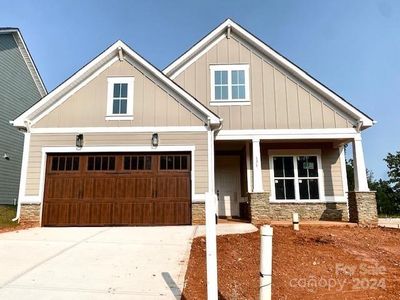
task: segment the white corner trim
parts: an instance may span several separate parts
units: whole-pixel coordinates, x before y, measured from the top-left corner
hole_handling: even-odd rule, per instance
[[[123,127],[112,126],[108,127],[59,127],[37,128],[31,128],[30,132],[34,134],[49,134],[88,133],[131,133],[164,132],[207,132],[207,128],[204,126],[180,126],[140,127]]]
[[[107,113],[106,120],[114,119],[115,120],[133,120],[133,116],[134,112],[133,113],[134,101],[134,86],[135,78],[130,76],[128,77],[107,77]],[[127,84],[127,114],[113,114],[113,101],[114,97],[113,96],[114,84],[119,84],[117,83]]]
[[[267,140],[275,140],[316,139],[353,139],[358,134],[354,128],[342,128],[338,129],[263,129],[241,130],[220,130],[216,138],[218,140],[250,140],[254,139]]]
[[[26,196],[25,197],[26,190],[26,186],[28,167],[29,162],[30,146],[31,133],[25,131],[24,136],[24,141],[22,159],[21,167],[20,180],[18,198],[17,214],[13,221],[19,220],[20,216],[21,204]]]
[[[80,149],[75,147],[42,147],[42,152],[41,165],[39,187],[39,199],[37,203],[43,203],[44,195],[45,174],[46,169],[47,153],[90,153],[113,152],[191,152],[191,194],[192,202],[194,199],[198,199],[199,196],[195,196],[195,153],[196,147],[184,145],[180,146],[176,146],[159,146],[155,148],[151,146],[106,146],[84,147]]]
[[[208,132],[208,149],[207,147],[208,153],[208,192],[214,194],[215,192],[215,161],[214,140],[214,131],[210,130]]]

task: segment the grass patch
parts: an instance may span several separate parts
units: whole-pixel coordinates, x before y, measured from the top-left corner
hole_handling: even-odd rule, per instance
[[[381,218],[400,218],[400,214],[388,214],[390,215],[384,214],[379,214],[378,217]]]
[[[14,222],[11,220],[15,217],[16,213],[16,206],[12,205],[0,205],[0,227],[5,227],[14,226],[18,225],[18,222]]]

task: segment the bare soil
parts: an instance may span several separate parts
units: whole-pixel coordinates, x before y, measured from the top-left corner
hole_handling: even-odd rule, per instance
[[[40,226],[38,225],[40,224],[29,222],[23,222],[19,223],[3,225],[0,225],[0,233],[8,232],[13,231],[17,231],[31,228]]]
[[[400,299],[400,230],[386,228],[334,227],[303,226],[299,232],[293,231],[290,227],[274,226],[273,247],[273,270],[272,287],[273,299],[386,299]],[[259,293],[259,273],[260,239],[259,232],[247,234],[219,236],[217,242],[219,299],[258,299]],[[185,281],[182,299],[206,299],[205,237],[199,237],[194,240]]]

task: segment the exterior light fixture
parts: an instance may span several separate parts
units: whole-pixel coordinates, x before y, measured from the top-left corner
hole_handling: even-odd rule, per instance
[[[10,158],[8,154],[9,153],[4,153],[3,156],[4,159],[9,160],[10,160]]]
[[[159,143],[159,140],[158,133],[153,133],[151,143],[152,141],[152,146],[155,147],[157,147]]]
[[[76,137],[76,146],[77,148],[81,148],[83,147],[84,139],[83,134],[77,134]]]

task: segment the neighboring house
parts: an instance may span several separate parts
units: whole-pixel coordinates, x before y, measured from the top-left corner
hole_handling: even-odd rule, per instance
[[[373,125],[374,121],[231,20],[227,20],[161,72],[119,40],[15,120],[13,125],[26,131],[21,184],[21,219],[40,219],[43,226],[94,225],[166,225],[199,223],[204,222],[205,192],[218,194],[218,213],[220,217],[246,217],[256,224],[274,219],[290,219],[292,212],[299,212],[302,219],[356,221],[362,223],[376,222],[375,195],[368,187],[360,132]],[[353,143],[356,191],[348,193],[343,145]]]
[[[17,28],[0,28],[0,157],[0,204],[14,204],[18,197],[18,193],[21,171],[21,164],[23,148],[24,136],[10,124],[10,120],[13,120],[39,100],[39,99],[47,94],[46,89],[43,83],[31,57],[20,32]]]

